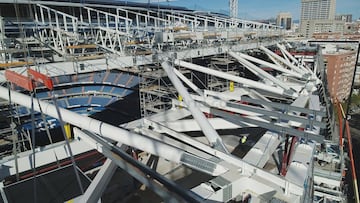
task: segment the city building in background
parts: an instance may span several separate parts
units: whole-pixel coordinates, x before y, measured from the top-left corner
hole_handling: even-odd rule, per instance
[[[360,21],[355,21],[353,22],[345,22],[344,33],[349,34],[356,34],[360,35]]]
[[[328,87],[330,94],[332,98],[336,98],[340,101],[344,101],[349,97],[351,88],[354,71],[356,58],[356,51],[349,46],[349,45],[341,47],[338,45],[329,44],[325,46],[324,45],[323,50],[324,62],[326,66],[327,74]]]
[[[335,19],[336,0],[302,0],[301,3],[301,20],[310,20],[319,19],[328,20]]]
[[[306,20],[305,22],[301,22],[301,28],[303,32],[301,33],[307,38],[311,38],[316,33],[343,33],[344,29],[344,25],[345,25],[344,21],[328,20],[324,20],[320,19],[318,20]]]
[[[344,21],[350,23],[348,22],[352,22],[352,14],[339,14],[341,15],[336,15],[335,18],[335,20],[339,20]]]
[[[277,25],[282,27],[286,30],[291,30],[292,28],[292,17],[291,13],[287,12],[282,12],[277,15]]]
[[[301,21],[300,28],[300,32],[304,37],[308,38],[312,37],[313,33],[330,32],[340,32],[342,33],[344,29],[344,25],[345,21],[335,19],[336,0],[301,0],[301,15],[300,19]]]

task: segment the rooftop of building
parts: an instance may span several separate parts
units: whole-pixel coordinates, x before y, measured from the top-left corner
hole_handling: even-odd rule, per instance
[[[341,45],[332,44],[326,43],[328,44],[322,45],[322,53],[325,55],[333,55],[346,54],[355,53],[355,52],[354,48],[350,45],[345,45],[347,44]]]

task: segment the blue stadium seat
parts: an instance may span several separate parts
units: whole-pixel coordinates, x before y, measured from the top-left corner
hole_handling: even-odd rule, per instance
[[[139,81],[139,77],[134,76],[131,81],[128,85],[128,87],[133,87],[137,85],[138,85],[140,80]]]
[[[74,105],[87,106],[88,104],[88,99],[90,98],[86,97],[70,97],[72,98],[68,98],[69,106],[76,106]]]
[[[102,87],[101,85],[86,85],[88,86],[84,86],[84,92],[92,91],[101,92],[99,91],[103,88]]]
[[[67,108],[68,104],[67,105],[66,99],[59,99],[58,98],[57,103],[59,106],[59,107],[66,108]]]
[[[114,94],[121,96],[122,96],[122,95],[125,90],[125,89],[119,87],[115,87],[111,93]]]
[[[110,73],[107,78],[106,81],[107,82],[112,83],[110,84],[114,84],[116,77],[117,79],[117,74],[115,73]]]
[[[105,97],[95,96],[97,97],[93,97],[91,103],[92,104],[96,104],[102,106],[106,106],[111,99],[111,97]]]
[[[71,90],[73,94],[82,94],[82,87],[72,87]]]
[[[23,106],[18,106],[20,107],[14,108],[17,110],[17,114],[20,116],[29,115],[30,113],[30,112],[27,108]]]
[[[100,92],[101,88],[102,90],[102,85],[95,85],[91,88],[93,88],[93,91]]]
[[[72,111],[82,114],[88,114],[88,108],[90,107],[78,107],[73,109],[72,110]]]
[[[73,88],[71,87],[69,88],[67,88],[66,91],[67,94],[74,94]]]
[[[82,74],[77,76],[79,77],[77,79],[79,83],[86,82],[90,82],[90,77],[92,77],[88,74]]]
[[[94,83],[102,84],[105,76],[107,74],[104,72],[96,72],[98,73],[94,73],[94,75],[93,79]]]
[[[63,95],[63,91],[61,90],[55,90],[52,92],[56,95]]]
[[[60,82],[57,84],[71,83],[72,82],[72,78],[71,75],[64,75],[56,77],[58,78],[58,82]]]
[[[107,93],[111,93],[111,90],[114,88],[111,86],[104,86],[103,90],[101,91]]]
[[[45,98],[49,97],[47,90],[46,92],[40,92],[36,93],[36,97],[39,98]]]
[[[117,83],[117,84],[122,85],[124,85],[124,87],[130,78],[130,75],[128,74],[122,74],[122,75],[119,79]]]
[[[117,101],[117,97],[112,97],[105,106],[109,105],[114,102]]]
[[[84,92],[93,91],[93,86],[84,86]]]

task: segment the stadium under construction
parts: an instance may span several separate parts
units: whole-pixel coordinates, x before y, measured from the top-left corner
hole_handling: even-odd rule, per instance
[[[326,72],[318,46],[296,42],[289,43],[284,40],[284,31],[281,27],[237,18],[215,13],[159,4],[144,4],[125,1],[53,1],[5,0],[0,2],[0,117],[1,132],[0,188],[1,202],[346,202],[345,162],[347,155],[344,151],[342,132],[348,128],[347,121],[342,123],[344,115],[336,114],[334,108],[341,107],[329,97],[326,81]]]

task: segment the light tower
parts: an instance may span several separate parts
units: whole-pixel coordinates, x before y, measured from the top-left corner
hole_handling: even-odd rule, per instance
[[[229,0],[230,8],[230,17],[233,18],[237,18],[238,16],[238,0]]]

